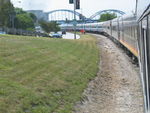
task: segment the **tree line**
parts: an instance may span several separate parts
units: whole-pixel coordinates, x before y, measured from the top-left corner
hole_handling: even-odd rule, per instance
[[[0,27],[4,27],[20,29],[32,31],[35,31],[35,27],[36,25],[40,25],[44,31],[48,33],[52,31],[56,32],[60,30],[59,25],[58,26],[57,22],[47,22],[43,20],[38,20],[36,16],[34,14],[30,13],[29,13],[25,11],[20,8],[15,8],[11,2],[10,0],[0,0]],[[99,22],[110,20],[117,17],[117,16],[114,12],[113,14],[109,13],[106,13],[102,14],[99,20]]]
[[[4,27],[20,29],[32,31],[35,31],[35,27],[36,25],[40,25],[43,29],[44,31],[48,33],[52,31],[53,31],[57,32],[56,31],[60,30],[60,29],[57,23],[55,22],[46,22],[42,20],[38,20],[37,18],[33,13],[29,13],[20,8],[15,8],[11,2],[10,0],[0,0],[0,27]]]
[[[99,20],[97,21],[102,22],[114,19],[115,18],[117,18],[117,15],[114,13],[107,13],[109,12],[102,14],[99,19]]]
[[[27,30],[34,30],[35,28],[34,23],[35,25],[36,20],[36,16],[34,14],[30,13],[28,13],[19,8],[15,8],[11,2],[10,0],[0,0],[0,27],[4,27],[13,28]]]

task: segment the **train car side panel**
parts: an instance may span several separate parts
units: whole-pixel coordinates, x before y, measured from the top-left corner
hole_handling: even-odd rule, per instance
[[[149,25],[150,21],[149,23],[149,17],[148,15],[144,17],[144,19],[143,17],[139,23],[140,34],[138,39],[140,51],[140,59],[141,67],[140,65],[141,69],[142,81],[143,85],[145,105],[145,113],[149,113],[150,111],[150,40]]]
[[[137,25],[136,18],[134,16],[130,16],[128,17],[124,17],[122,20],[123,21],[122,24],[120,20],[120,24],[118,25],[123,26],[119,28],[120,30],[120,41],[131,53],[137,57],[138,57],[138,53],[137,38]]]
[[[112,19],[112,27],[111,25],[112,31],[112,37],[114,37],[117,41],[118,39],[118,27],[119,27],[118,23],[118,19],[114,19],[113,21]]]

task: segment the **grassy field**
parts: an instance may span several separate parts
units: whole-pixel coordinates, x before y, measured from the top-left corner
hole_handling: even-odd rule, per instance
[[[89,35],[83,35],[81,39],[77,40],[73,40],[55,39],[45,38],[25,37],[21,36],[1,35],[0,38],[0,113],[70,113],[73,109],[74,104],[82,98],[82,93],[85,88],[90,80],[95,77],[98,69],[98,65],[99,57],[98,49],[96,45],[96,39]]]

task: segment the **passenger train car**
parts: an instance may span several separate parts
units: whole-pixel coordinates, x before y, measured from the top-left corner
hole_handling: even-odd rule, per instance
[[[132,54],[132,57],[137,58],[139,62],[141,75],[141,80],[143,88],[143,92],[145,105],[145,113],[150,113],[150,1],[148,0],[137,0],[136,14],[125,15],[109,21],[97,23],[79,24],[78,24],[76,29],[79,31],[83,29],[87,32],[98,33],[104,34],[110,37],[110,39],[111,39],[122,46]],[[62,26],[60,27],[64,30],[74,30],[74,27],[71,25],[67,25],[69,26]]]
[[[143,84],[144,97],[145,101],[145,111],[146,113],[150,113],[150,1],[148,0],[138,0],[137,5],[137,14],[138,30],[138,36],[139,52],[139,59],[141,71],[142,80]]]

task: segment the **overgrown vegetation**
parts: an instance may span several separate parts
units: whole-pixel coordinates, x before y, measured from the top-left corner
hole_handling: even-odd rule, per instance
[[[114,13],[105,13],[101,15],[99,21],[100,22],[111,20],[117,17],[118,16]]]
[[[35,15],[31,13],[28,13],[19,8],[15,8],[16,15],[15,20],[15,28],[20,29],[28,30],[32,30],[32,32],[35,28],[35,24],[37,19]]]
[[[40,24],[43,30],[48,33],[52,32],[56,32],[60,31],[60,28],[58,24],[56,23],[58,22],[53,21],[55,22],[51,22],[41,21]]]
[[[0,113],[71,113],[73,109],[73,104],[81,99],[83,90],[85,89],[89,81],[96,75],[98,68],[98,59],[99,61],[98,49],[96,45],[96,39],[88,35],[84,35],[80,40],[70,40],[58,39],[42,38],[26,37],[20,36],[2,35],[0,38]]]
[[[0,27],[3,26],[8,27],[12,27],[12,21],[15,17],[15,13],[14,8],[10,1],[11,0],[0,0]]]
[[[19,8],[14,8],[14,7],[10,1],[11,0],[0,0],[0,27],[16,28],[19,29],[27,30],[31,30],[33,31],[35,27],[36,20],[36,16],[34,14],[30,13],[28,13]]]

